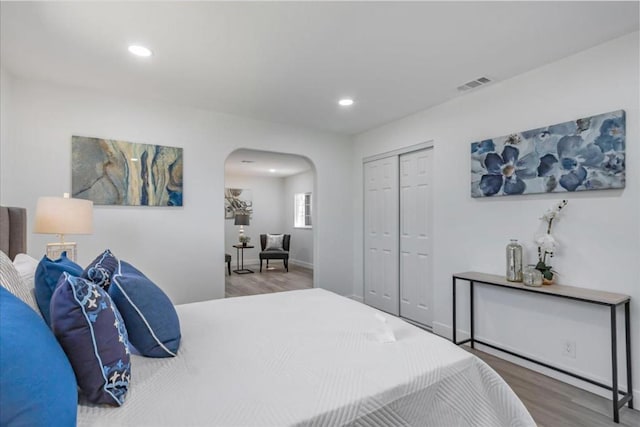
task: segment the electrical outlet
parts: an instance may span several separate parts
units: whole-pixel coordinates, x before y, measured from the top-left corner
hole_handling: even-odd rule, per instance
[[[563,342],[562,351],[562,355],[566,357],[575,359],[576,357],[576,342],[571,340],[566,340]]]

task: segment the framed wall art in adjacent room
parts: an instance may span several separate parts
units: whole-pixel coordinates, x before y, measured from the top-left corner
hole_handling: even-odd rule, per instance
[[[252,193],[250,189],[225,188],[225,219],[234,219],[236,214],[248,214],[250,219],[253,213]]]

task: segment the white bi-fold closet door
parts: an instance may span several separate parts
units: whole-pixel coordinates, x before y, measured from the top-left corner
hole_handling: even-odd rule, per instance
[[[400,166],[400,216],[399,251],[400,259],[399,263],[400,279],[400,316],[431,326],[433,313],[432,302],[433,289],[432,282],[432,244],[433,234],[431,225],[433,216],[432,187],[432,149],[425,149],[399,156]]]
[[[432,322],[432,206],[432,149],[421,149],[364,162],[365,198],[364,203],[365,217],[364,294],[365,303],[390,313],[430,326]]]
[[[399,315],[399,282],[398,243],[399,199],[398,184],[399,180],[397,156],[364,163],[365,194],[364,199],[364,246],[365,252],[364,259],[365,303],[372,306],[395,315]]]

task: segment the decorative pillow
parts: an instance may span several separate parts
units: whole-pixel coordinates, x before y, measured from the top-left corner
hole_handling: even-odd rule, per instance
[[[282,234],[275,235],[269,234],[267,234],[267,240],[265,250],[276,250],[280,251],[284,250],[283,247],[283,241],[284,235]]]
[[[181,337],[179,319],[172,303],[164,292],[141,272],[131,265],[120,260],[118,270],[112,279],[112,285],[109,291],[125,322],[131,344],[143,355],[149,357],[167,357],[176,356],[180,343]]]
[[[93,262],[88,265],[82,273],[81,277],[87,279],[100,286],[107,291],[110,285],[112,276],[118,267],[118,260],[108,248],[93,261]]]
[[[72,276],[65,272],[51,299],[51,326],[54,334],[64,350],[76,375],[78,386],[90,402],[97,404],[122,405],[129,387],[130,373],[130,352],[125,325],[115,305],[108,294],[100,287],[83,278]]]
[[[19,272],[9,258],[4,252],[0,251],[0,284],[13,294],[23,301],[40,315],[40,313],[32,290],[22,279]]]
[[[24,253],[16,254],[16,256],[13,263],[21,278],[23,282],[29,289],[34,290],[35,288],[35,273],[39,262],[34,258]],[[35,295],[34,300],[35,302]]]
[[[70,364],[59,344],[40,316],[35,313],[24,303],[5,289],[0,286],[0,325],[0,372],[0,426],[32,426],[36,427],[59,426],[75,426],[78,400],[76,381]]]
[[[51,260],[45,255],[38,265],[35,275],[35,294],[38,306],[43,317],[48,325],[51,325],[49,312],[50,306],[50,302],[52,295],[55,290],[59,280],[63,273],[66,272],[74,276],[80,276],[82,273],[82,267],[67,258],[66,252],[62,252],[61,257],[56,260]]]

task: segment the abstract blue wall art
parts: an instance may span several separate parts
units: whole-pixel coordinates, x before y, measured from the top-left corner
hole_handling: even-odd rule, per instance
[[[183,206],[183,149],[181,148],[77,136],[72,136],[72,197],[91,200],[97,205],[164,206]]]
[[[480,197],[543,193],[556,193],[580,191],[625,188],[625,111],[619,110],[577,120],[472,143],[471,148],[471,196],[475,198]]]

